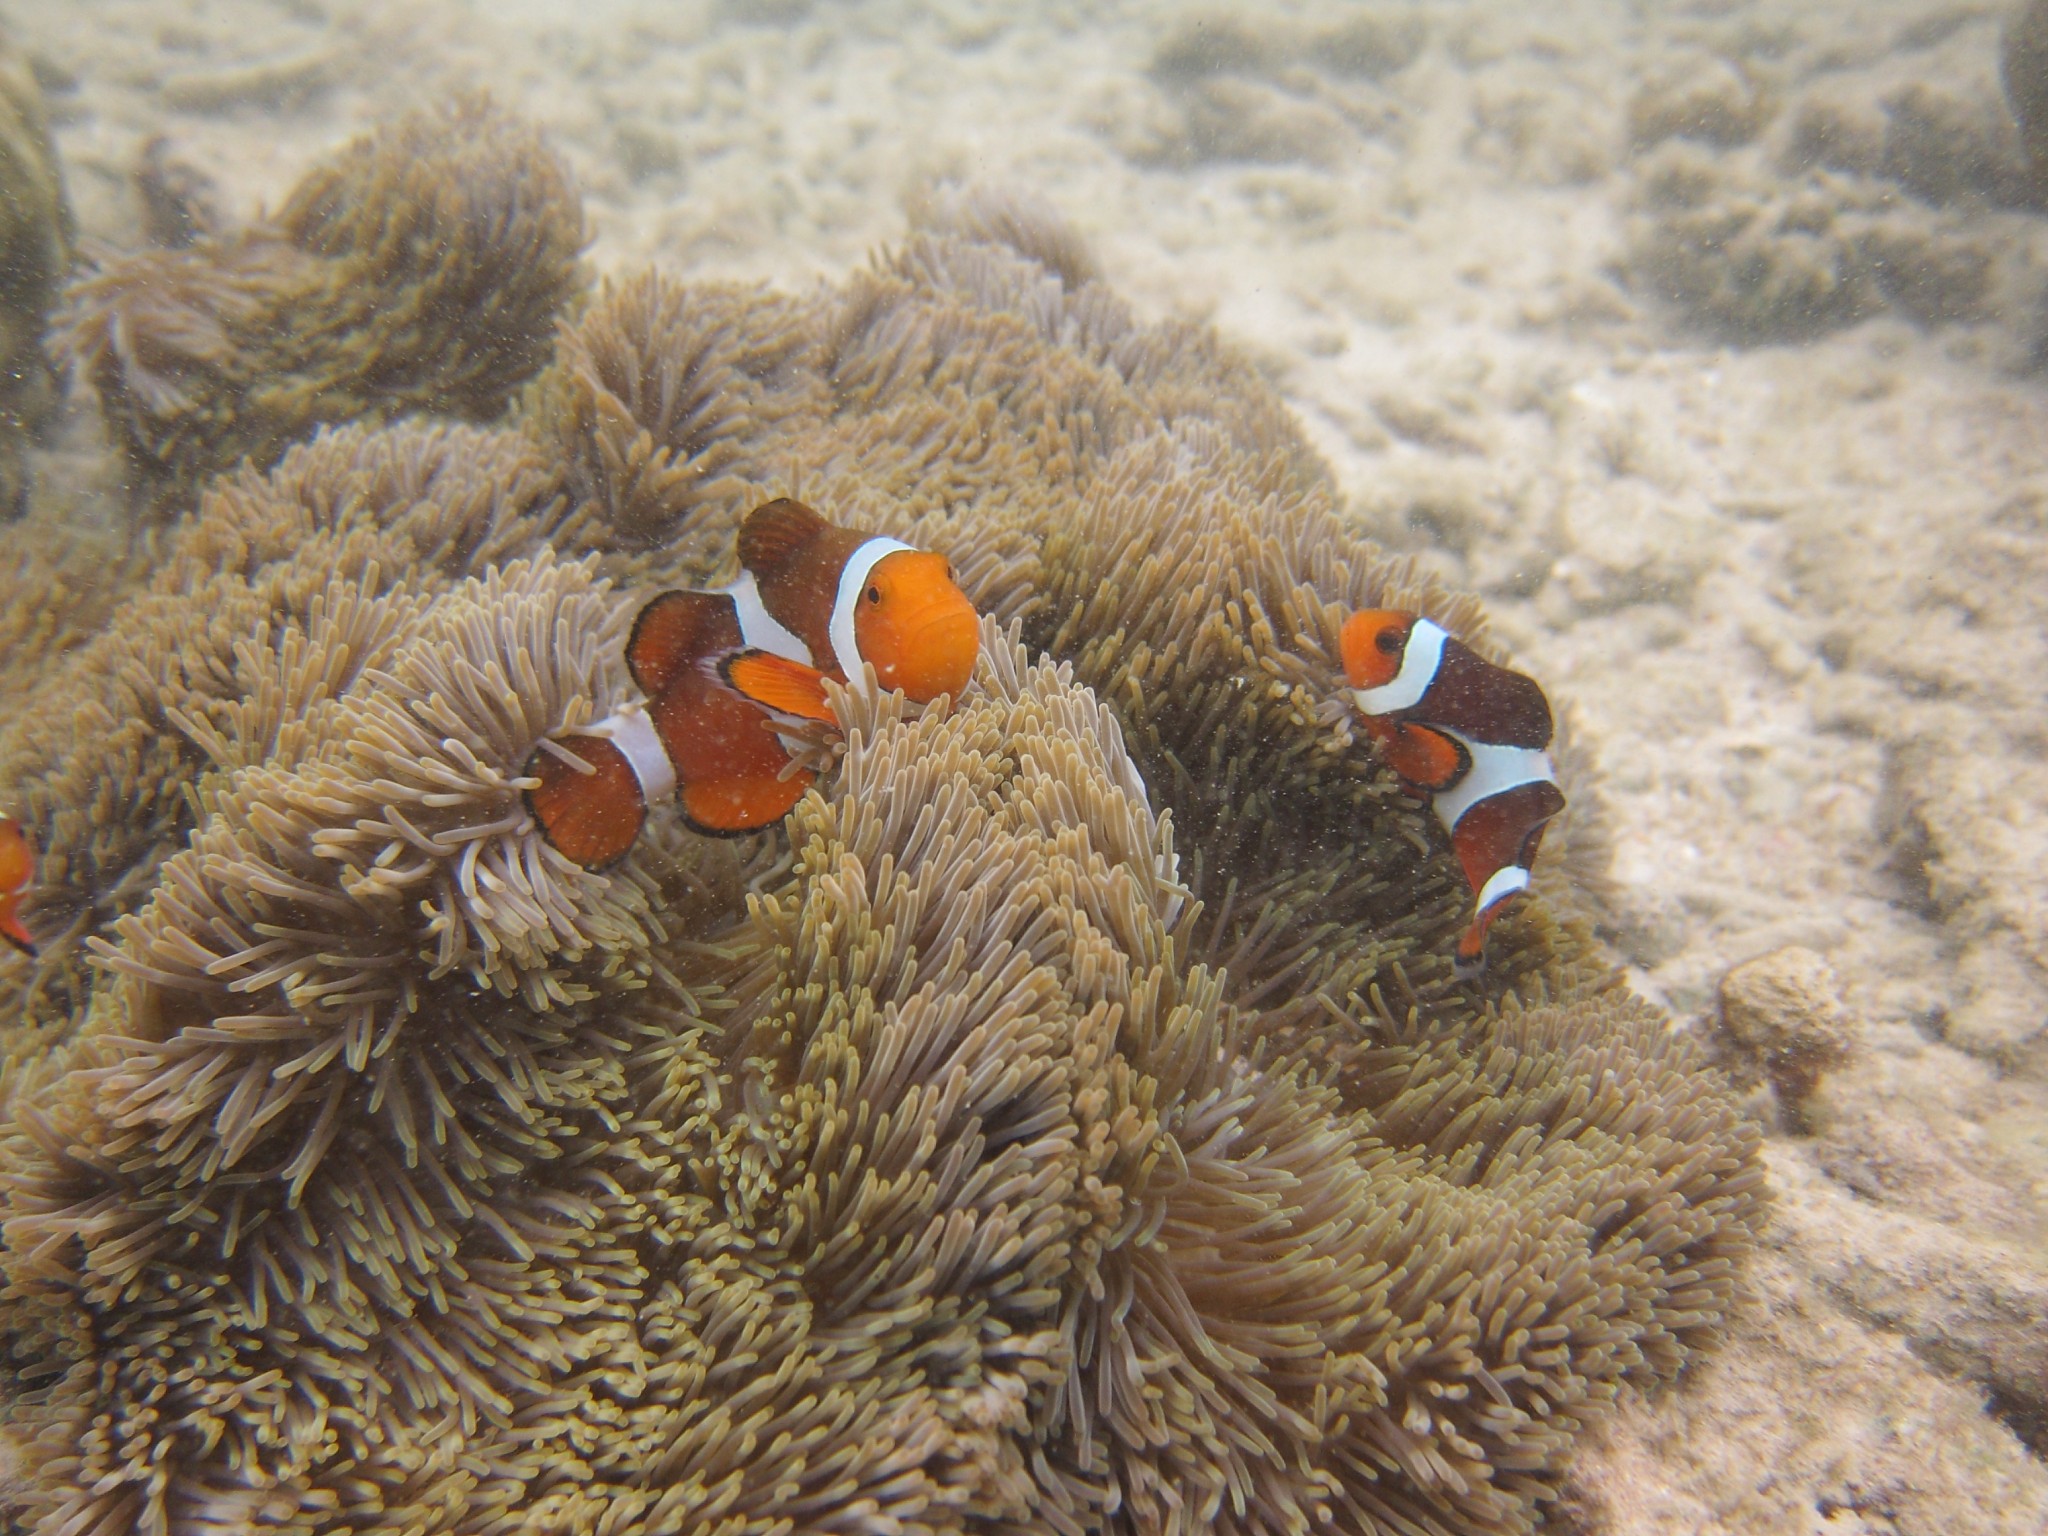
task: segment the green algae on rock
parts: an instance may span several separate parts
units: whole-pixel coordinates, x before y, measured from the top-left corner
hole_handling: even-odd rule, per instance
[[[47,316],[70,261],[74,232],[59,165],[49,137],[42,97],[30,68],[14,49],[0,39],[0,520],[18,514],[29,489],[22,459],[32,430],[52,405],[54,396],[42,348]]]
[[[940,200],[931,226],[840,288],[802,299],[649,275],[613,283],[573,322],[508,429],[359,423],[217,480],[175,537],[150,596],[52,666],[51,693],[108,709],[58,746],[10,735],[0,758],[50,845],[75,957],[63,1025],[17,1053],[0,1143],[0,1340],[20,1374],[1,1421],[30,1530],[186,1536],[227,1528],[495,1533],[897,1527],[941,1531],[1534,1530],[1579,1433],[1629,1384],[1668,1380],[1725,1318],[1764,1197],[1756,1135],[1689,1040],[1621,986],[1580,923],[1540,898],[1500,929],[1490,991],[1459,986],[1446,959],[1465,895],[1450,854],[1349,729],[1333,644],[1346,608],[1398,599],[1489,645],[1477,608],[1350,535],[1324,469],[1258,374],[1202,326],[1139,323],[1042,212]],[[621,865],[595,875],[554,856],[522,811],[518,773],[537,740],[619,704],[624,587],[715,578],[748,506],[784,492],[945,551],[988,617],[976,682],[943,707],[841,691],[844,742],[780,833],[736,846],[693,837],[662,815]],[[178,808],[126,835],[128,804]]]
[[[478,97],[411,115],[358,141],[304,177],[275,216],[177,248],[118,255],[70,288],[54,327],[57,353],[94,389],[112,429],[164,505],[183,511],[207,477],[247,460],[262,469],[320,425],[425,413],[478,421],[490,419],[547,360],[556,318],[584,282],[579,255],[585,238],[580,199],[561,164],[532,129]]]

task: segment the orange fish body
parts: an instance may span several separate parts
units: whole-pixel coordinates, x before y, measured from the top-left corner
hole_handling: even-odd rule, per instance
[[[21,824],[10,816],[0,815],[0,936],[31,957],[37,955],[37,946],[20,917],[19,906],[24,891],[33,879],[35,862],[33,849]]]
[[[862,663],[872,666],[880,684],[922,703],[965,686],[978,654],[980,620],[941,556],[829,523],[804,504],[783,498],[754,509],[739,529],[740,580],[721,590],[663,592],[641,609],[627,646],[628,667],[647,701],[537,752],[527,771],[540,780],[528,802],[552,843],[578,862],[599,866],[624,854],[638,835],[648,804],[674,792],[691,824],[713,833],[740,833],[772,824],[788,812],[813,781],[809,771],[795,768],[777,728],[809,721],[836,724],[823,683],[859,676]]]
[[[1484,659],[1432,621],[1401,611],[1373,610],[1351,615],[1340,634],[1341,659],[1366,731],[1394,773],[1428,796],[1475,895],[1474,915],[1456,949],[1458,973],[1469,976],[1483,970],[1485,936],[1493,920],[1527,888],[1546,824],[1565,807],[1549,753],[1554,725],[1546,696],[1534,680]]]

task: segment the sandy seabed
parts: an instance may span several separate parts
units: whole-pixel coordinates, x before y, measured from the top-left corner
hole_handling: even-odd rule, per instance
[[[1617,844],[1608,936],[1638,985],[1693,1029],[1716,1031],[1730,968],[1796,945],[1831,966],[1778,956],[1855,1048],[1796,1118],[1757,1088],[1779,1203],[1748,1306],[1724,1348],[1655,1400],[1635,1401],[1582,1453],[1557,1525],[1590,1533],[2048,1530],[2048,557],[2048,224],[2009,191],[2018,152],[1998,91],[1999,8],[1918,0],[1440,5],[1002,3],[998,0],[562,0],[135,0],[11,5],[4,13],[42,73],[83,235],[118,244],[138,225],[132,170],[151,135],[210,176],[235,214],[274,204],[310,160],[377,118],[478,85],[541,124],[574,168],[590,209],[593,264],[802,285],[842,274],[904,231],[906,204],[948,179],[1019,187],[1051,199],[1095,245],[1110,283],[1149,313],[1200,312],[1258,358],[1334,467],[1361,530],[1483,595],[1503,635],[1599,749]]]

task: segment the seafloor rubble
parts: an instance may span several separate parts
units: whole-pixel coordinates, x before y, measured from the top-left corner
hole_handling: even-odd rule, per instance
[[[1638,167],[1629,273],[1637,288],[1665,300],[1692,325],[1717,338],[1747,344],[1804,340],[1891,309],[1925,326],[1978,319],[2040,303],[2032,256],[2033,225],[2044,203],[2043,63],[2048,60],[2048,22],[2038,6],[2022,7],[2005,34],[2002,55],[1938,73],[1906,47],[1874,68],[1852,73],[1825,56],[1787,60],[1759,35],[1748,54],[1695,49],[1668,60],[1637,89],[1628,112],[1629,139]]]
[[[1134,320],[1058,222],[1016,203],[953,197],[865,273],[802,298],[647,274],[612,283],[564,319],[548,366],[491,426],[419,418],[487,403],[431,378],[479,376],[448,294],[537,320],[568,299],[559,243],[534,229],[574,209],[530,138],[473,132],[472,107],[393,127],[335,163],[364,169],[392,144],[427,168],[452,137],[490,162],[460,200],[481,295],[402,260],[358,270],[350,315],[421,314],[397,367],[376,367],[381,334],[336,321],[294,327],[313,413],[259,419],[257,461],[227,473],[195,422],[235,415],[253,339],[222,323],[216,355],[155,351],[142,396],[100,316],[138,316],[115,262],[74,290],[66,335],[127,448],[167,467],[142,493],[178,519],[155,566],[105,608],[79,599],[92,562],[27,518],[49,555],[12,576],[40,709],[0,733],[0,784],[43,848],[38,961],[0,959],[8,1071],[0,1192],[7,1499],[38,1532],[853,1530],[1530,1530],[1623,1385],[1671,1379],[1727,1317],[1762,1214],[1758,1133],[1700,1047],[1618,983],[1561,876],[1598,868],[1597,817],[1559,828],[1537,901],[1499,928],[1488,986],[1460,988],[1446,959],[1467,899],[1448,854],[1346,726],[1330,650],[1348,608],[1397,600],[1488,644],[1478,610],[1344,532],[1325,472],[1265,383],[1204,326]],[[607,712],[627,690],[617,641],[638,590],[721,575],[738,515],[782,492],[945,550],[987,618],[983,662],[965,697],[922,710],[848,690],[836,769],[776,833],[713,843],[660,819],[619,867],[588,873],[548,849],[524,811],[518,772],[540,737]],[[378,175],[316,172],[322,227],[408,227]],[[484,370],[496,399],[543,353],[524,330]],[[192,259],[234,269],[244,246],[214,244]]]

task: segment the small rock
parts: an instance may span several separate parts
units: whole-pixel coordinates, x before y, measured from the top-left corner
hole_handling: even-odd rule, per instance
[[[1800,1116],[1822,1073],[1844,1063],[1855,1045],[1857,1027],[1840,1000],[1837,980],[1827,960],[1811,950],[1793,945],[1735,967],[1725,976],[1720,989],[1722,1030],[1738,1056],[1755,1063],[1774,1088],[1783,1107],[1794,1117]]]
[[[1427,37],[1426,24],[1420,12],[1389,14],[1358,14],[1311,37],[1304,56],[1331,74],[1375,81],[1404,70],[1419,56]]]
[[[636,185],[652,180],[681,173],[685,164],[685,152],[680,138],[662,128],[634,121],[619,124],[614,133],[614,149],[619,162],[629,181]]]
[[[1164,147],[1159,158],[1166,164],[1191,165],[1220,161],[1331,166],[1356,139],[1349,126],[1337,112],[1260,81],[1222,76],[1204,82],[1186,94],[1179,130]]]
[[[1801,102],[1791,127],[1789,141],[1780,168],[1791,176],[1815,169],[1867,175],[1877,174],[1883,166],[1888,119],[1875,103],[1848,95],[1816,91]]]
[[[1925,326],[1982,317],[1992,290],[1994,255],[1983,243],[1962,232],[1940,233],[1896,221],[1873,230],[1863,245],[1880,292],[1897,308]]]

